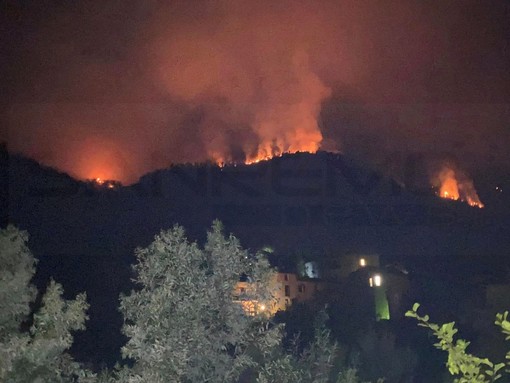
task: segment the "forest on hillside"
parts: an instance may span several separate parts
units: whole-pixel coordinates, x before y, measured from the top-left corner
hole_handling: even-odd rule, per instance
[[[446,368],[456,383],[494,382],[503,376],[506,365],[472,355],[467,350],[469,343],[457,337],[454,322],[441,325],[430,322],[429,316],[418,314],[418,303],[405,316],[417,318],[420,326],[429,328],[437,339],[436,348],[443,351],[440,358],[432,358],[430,340],[419,331],[407,330],[417,336],[405,346],[399,343],[403,331],[372,321],[365,321],[362,331],[366,334],[352,343],[347,337],[335,333],[335,325],[331,320],[332,308],[327,305],[315,311],[302,307],[290,310],[285,321],[260,313],[251,316],[231,296],[241,277],[249,276],[252,287],[246,299],[256,302],[269,302],[272,298],[269,281],[274,271],[263,252],[252,254],[242,248],[238,239],[232,235],[225,236],[221,223],[216,220],[207,234],[207,240],[203,248],[188,240],[182,226],[160,232],[149,246],[137,249],[134,267],[136,288],[129,293],[121,296],[119,308],[124,318],[121,330],[127,340],[121,349],[122,360],[112,369],[88,366],[72,356],[73,335],[78,331],[86,331],[88,306],[86,292],[67,300],[62,285],[52,279],[43,292],[39,292],[31,282],[38,264],[28,247],[28,234],[11,226],[0,231],[0,338],[1,350],[0,377],[5,382],[252,382],[354,383],[369,380],[380,382],[411,382],[449,380],[439,367],[447,359]],[[496,315],[496,325],[510,339],[510,324],[506,312]],[[424,368],[432,361],[438,365],[423,376]],[[359,319],[351,316],[342,325]]]

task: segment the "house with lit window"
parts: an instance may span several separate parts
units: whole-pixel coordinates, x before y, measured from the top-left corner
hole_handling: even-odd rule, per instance
[[[373,302],[373,310],[376,320],[387,320],[391,317],[402,317],[409,306],[406,300],[410,289],[410,283],[408,277],[408,272],[401,265],[391,264],[380,268],[378,257],[358,256],[356,269],[348,275],[346,288],[364,290]],[[350,265],[356,264],[352,259]]]
[[[351,253],[329,258],[322,273],[330,288],[336,289],[329,291],[331,298],[343,304],[361,307],[366,306],[363,310],[374,315],[376,320],[383,320],[403,316],[408,306],[407,298],[410,287],[407,271],[400,265],[389,265],[381,266],[379,254],[361,253]]]
[[[234,294],[234,301],[239,302],[245,311],[251,315],[266,313],[273,316],[276,312],[286,310],[294,303],[300,303],[308,301],[314,298],[314,296],[322,290],[324,286],[324,282],[318,280],[298,278],[297,274],[293,273],[285,273],[279,272],[274,275],[270,283],[270,290],[273,298],[266,302],[258,302],[250,298],[250,291],[251,285],[249,279],[238,282]]]
[[[325,269],[324,274],[325,279],[336,280],[344,280],[348,278],[350,274],[362,268],[366,267],[379,268],[380,266],[379,254],[345,254],[338,257],[332,258],[324,268]]]
[[[300,303],[308,301],[314,298],[314,296],[324,288],[324,282],[315,279],[304,279],[298,278],[297,274],[293,273],[277,273],[274,279],[273,283],[275,302],[275,312],[285,310],[294,303]]]
[[[249,280],[238,282],[234,294],[234,300],[243,306],[244,311],[252,315],[264,313],[272,315],[279,311],[284,311],[296,303],[310,302],[320,295],[337,296],[341,299],[350,299],[357,305],[367,305],[367,314],[371,311],[377,320],[388,320],[391,316],[398,317],[403,315],[407,303],[405,297],[409,289],[409,281],[407,277],[407,272],[397,265],[391,265],[381,268],[378,255],[350,255],[339,257],[329,270],[323,273],[318,269],[317,265],[305,267],[305,276],[301,277],[295,273],[277,272],[270,281],[271,300],[264,302],[258,302],[250,298],[250,291],[251,285]],[[310,277],[310,275],[317,276],[324,274],[324,279]]]

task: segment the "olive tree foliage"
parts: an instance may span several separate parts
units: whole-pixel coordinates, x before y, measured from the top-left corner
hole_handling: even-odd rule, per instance
[[[406,313],[406,316],[417,319],[418,325],[430,329],[438,340],[435,347],[448,353],[446,365],[450,374],[454,377],[454,383],[491,383],[499,380],[502,376],[505,367],[505,363],[495,363],[486,358],[481,358],[471,354],[466,351],[471,342],[461,339],[454,339],[455,335],[458,331],[455,326],[454,322],[446,323],[442,325],[430,322],[429,315],[418,315],[419,304],[415,303],[412,309]],[[497,314],[495,324],[501,328],[502,333],[506,336],[506,340],[510,340],[510,321],[508,321],[508,312],[501,314]],[[506,366],[510,367],[510,351],[506,356],[507,362]]]
[[[66,352],[73,343],[72,331],[84,329],[84,323],[87,318],[86,311],[88,307],[85,294],[78,295],[75,300],[64,300],[62,286],[52,280],[43,296],[41,308],[31,316],[30,304],[34,302],[37,294],[36,288],[29,283],[35,272],[36,261],[27,246],[28,234],[9,225],[6,229],[0,230],[0,382],[63,382],[80,381],[85,382],[94,379],[94,375],[80,368]],[[28,331],[21,331],[22,323],[32,320]]]
[[[125,367],[117,373],[120,381],[161,383],[166,382],[235,382],[243,371],[257,364],[254,355],[266,354],[281,341],[281,327],[270,326],[266,317],[245,315],[240,304],[233,301],[233,292],[241,276],[249,276],[251,283],[247,298],[253,301],[266,302],[271,299],[270,280],[273,272],[266,258],[260,253],[253,256],[241,248],[238,240],[232,235],[225,237],[220,223],[216,220],[208,234],[204,248],[188,241],[183,228],[178,226],[160,233],[148,247],[136,249],[137,262],[134,267],[138,289],[121,298],[120,309],[124,316],[123,333],[130,339],[122,349],[123,357],[133,360],[133,367]]]
[[[9,226],[0,232],[0,330],[0,339],[3,339],[19,329],[21,323],[29,313],[30,309],[29,304],[35,299],[37,292],[34,286],[30,286],[30,281],[35,273],[36,260],[31,254],[26,244],[28,240],[28,235],[12,226]]]
[[[315,324],[314,337],[311,343],[302,352],[298,352],[297,339],[293,341],[294,347],[290,350],[276,350],[271,357],[266,359],[265,363],[261,366],[255,383],[362,383],[357,373],[357,370],[353,368],[342,368],[339,370],[337,365],[339,349],[337,342],[331,341],[331,331],[324,325],[328,317],[324,310],[319,313]],[[376,383],[383,383],[384,379],[378,379]]]
[[[310,345],[301,352],[298,352],[297,339],[294,340],[294,347],[290,350],[275,350],[274,354],[269,358],[265,362],[258,372],[257,383],[270,383],[274,382],[287,383],[324,383],[333,382],[332,378],[332,370],[337,350],[337,344],[331,342],[329,330],[324,327],[323,324],[316,325],[314,338]]]

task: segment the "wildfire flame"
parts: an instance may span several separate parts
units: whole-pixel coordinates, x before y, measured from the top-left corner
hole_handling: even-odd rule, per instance
[[[100,188],[115,189],[121,186],[121,182],[114,180],[106,180],[100,177],[95,178],[88,180],[91,181],[96,187]]]
[[[282,140],[276,140],[263,142],[259,144],[255,152],[251,154],[247,154],[245,160],[243,161],[245,165],[255,164],[260,162],[269,160],[276,157],[280,157],[284,154],[291,154],[300,152],[315,153],[319,150],[322,139],[322,135],[319,130],[309,132],[296,131],[296,137],[293,137],[293,142],[290,144]],[[235,161],[230,161],[228,157],[218,152],[213,152],[208,154],[218,166],[222,167],[229,163],[235,164]],[[249,153],[249,149],[245,151]]]
[[[473,207],[483,208],[484,204],[480,200],[472,181],[465,176],[459,177],[455,170],[448,166],[444,166],[437,176],[437,181],[439,185],[438,195],[442,198],[462,201]]]
[[[284,154],[291,154],[301,152],[316,153],[319,148],[314,148],[307,149],[293,149],[283,151],[277,150],[269,151],[263,150],[259,150],[255,155],[249,156],[245,159],[244,164],[248,165],[255,164],[265,161],[271,160],[273,158],[280,157]],[[235,161],[230,162],[225,160],[223,156],[214,156],[213,161],[220,167],[224,167],[226,164],[231,163],[235,164]]]
[[[460,198],[459,190],[456,178],[455,177],[455,172],[451,169],[447,168],[441,173],[439,177],[441,181],[439,192],[439,196],[442,198],[457,200]]]
[[[210,158],[214,159],[218,164],[233,162],[231,146],[241,149],[245,156],[244,164],[252,164],[278,157],[286,153],[308,152],[313,153],[317,152],[323,139],[318,119],[320,114],[322,102],[330,96],[332,91],[319,77],[312,69],[308,53],[299,49],[291,55],[284,76],[273,68],[264,68],[265,75],[270,76],[264,82],[259,94],[259,90],[253,90],[252,94],[257,94],[250,103],[251,109],[248,119],[244,123],[255,137],[249,140],[243,140],[232,142],[225,138],[219,139],[216,131],[212,132],[205,127],[204,131],[208,133],[205,145]],[[211,121],[211,126],[216,127],[215,123]],[[229,115],[228,122],[234,117]],[[219,117],[226,117],[220,113]]]
[[[247,155],[245,160],[243,162],[247,165],[255,164],[263,161],[267,161],[273,158],[280,157],[284,154],[291,154],[300,152],[315,153],[319,150],[319,145],[315,143],[312,143],[308,145],[301,145],[296,148],[291,148],[284,150],[279,147],[272,145],[261,145],[258,149],[256,153],[252,155]],[[236,162],[227,160],[225,156],[219,153],[209,153],[210,157],[214,163],[220,167],[223,167],[228,164],[236,165]]]
[[[257,163],[268,160],[275,157],[279,157],[286,153],[289,154],[300,152],[316,153],[319,148],[319,144],[322,139],[322,134],[321,136],[319,131],[319,137],[314,137],[314,139],[308,142],[297,142],[296,144],[292,145],[285,149],[282,149],[283,145],[278,145],[267,143],[263,145],[260,145],[255,155],[246,157],[245,164],[252,164]]]

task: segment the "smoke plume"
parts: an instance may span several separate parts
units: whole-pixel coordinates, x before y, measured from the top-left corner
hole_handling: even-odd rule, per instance
[[[472,171],[478,166],[509,165],[505,147],[510,147],[510,135],[508,131],[510,75],[510,52],[505,49],[509,35],[509,6],[506,2],[397,0],[388,2],[360,1],[268,1],[233,0],[199,1],[83,1],[10,5],[4,14],[5,19],[0,66],[6,98],[2,112],[3,126],[7,128],[0,136],[10,147],[81,178],[115,178],[131,184],[144,173],[176,162],[235,161],[251,162],[285,152],[338,148],[346,153],[375,164],[399,176],[406,158],[416,152],[433,157],[436,151],[464,159],[462,165]]]

